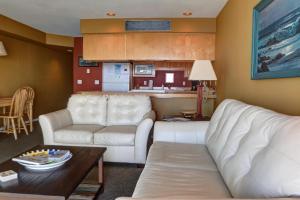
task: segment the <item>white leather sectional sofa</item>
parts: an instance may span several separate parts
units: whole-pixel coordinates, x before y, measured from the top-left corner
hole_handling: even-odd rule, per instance
[[[141,164],[145,163],[148,137],[151,129],[155,120],[155,114],[151,109],[151,102],[149,96],[139,95],[77,95],[71,96],[66,109],[40,116],[39,121],[42,129],[44,142],[45,145],[59,145],[82,146],[103,146],[108,148],[104,155],[104,161],[134,163]]]
[[[234,198],[238,199],[275,198],[295,198],[300,197],[300,117],[291,117],[258,107],[250,105],[234,100],[226,100],[219,105],[210,122],[156,122],[154,130],[154,143],[151,147],[145,167],[139,179],[132,198],[134,199],[223,199]],[[119,200],[127,200],[131,198],[119,198]]]

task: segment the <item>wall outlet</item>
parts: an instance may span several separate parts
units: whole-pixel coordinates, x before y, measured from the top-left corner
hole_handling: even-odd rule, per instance
[[[144,86],[148,85],[147,84],[147,81],[144,81]]]
[[[186,84],[186,82],[184,80],[182,84],[184,87]]]
[[[94,83],[96,85],[100,85],[100,81],[99,80],[95,80]]]
[[[87,69],[86,70],[87,75],[88,74],[92,73],[91,72],[89,68]]]
[[[77,84],[80,85],[82,85],[83,81],[81,80],[77,80]]]

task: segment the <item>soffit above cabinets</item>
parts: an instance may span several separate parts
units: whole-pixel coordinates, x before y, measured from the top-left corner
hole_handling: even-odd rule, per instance
[[[184,33],[216,33],[216,18],[195,18],[191,19],[181,18],[172,19],[82,19],[80,23],[81,32],[82,34],[91,33],[112,33],[135,32],[163,32]],[[170,26],[168,30],[156,30],[134,31],[126,30],[126,21],[134,21],[147,22],[156,21],[163,22],[161,21],[169,22],[168,26]]]
[[[189,19],[192,18],[216,18],[228,0],[144,0],[127,0],[123,1],[117,0],[48,0],[23,0],[20,4],[20,0],[0,0],[0,13],[6,16],[47,33],[74,36],[80,36],[80,19],[95,19],[100,18],[104,19],[119,18],[180,18],[184,17]],[[183,12],[187,12],[185,11],[191,12],[192,16],[183,16]],[[107,16],[108,11],[117,14],[114,16]]]

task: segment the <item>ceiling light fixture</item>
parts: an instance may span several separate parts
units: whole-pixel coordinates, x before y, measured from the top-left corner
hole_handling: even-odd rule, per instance
[[[182,13],[182,15],[187,16],[192,16],[192,12],[190,11],[186,11]]]
[[[112,17],[116,16],[116,14],[117,13],[110,11],[106,13],[107,16]]]

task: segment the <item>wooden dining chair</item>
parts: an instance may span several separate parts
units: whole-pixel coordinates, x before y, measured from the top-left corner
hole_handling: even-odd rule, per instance
[[[28,135],[28,131],[24,121],[23,116],[25,106],[27,99],[27,90],[23,88],[19,89],[14,93],[11,104],[9,113],[6,115],[4,115],[0,116],[0,119],[4,119],[6,122],[6,123],[4,130],[2,131],[8,134],[13,133],[14,135],[15,140],[17,140],[17,124],[20,120],[20,128],[22,125],[22,129],[24,129],[26,134]]]
[[[26,116],[28,120],[28,123],[30,128],[30,132],[34,131],[33,130],[33,105],[35,94],[34,90],[32,90],[34,89],[28,86],[24,87],[23,88],[27,90],[27,100],[25,104],[24,113]],[[19,123],[19,128],[20,126],[20,121]],[[20,133],[20,130],[19,131]]]

